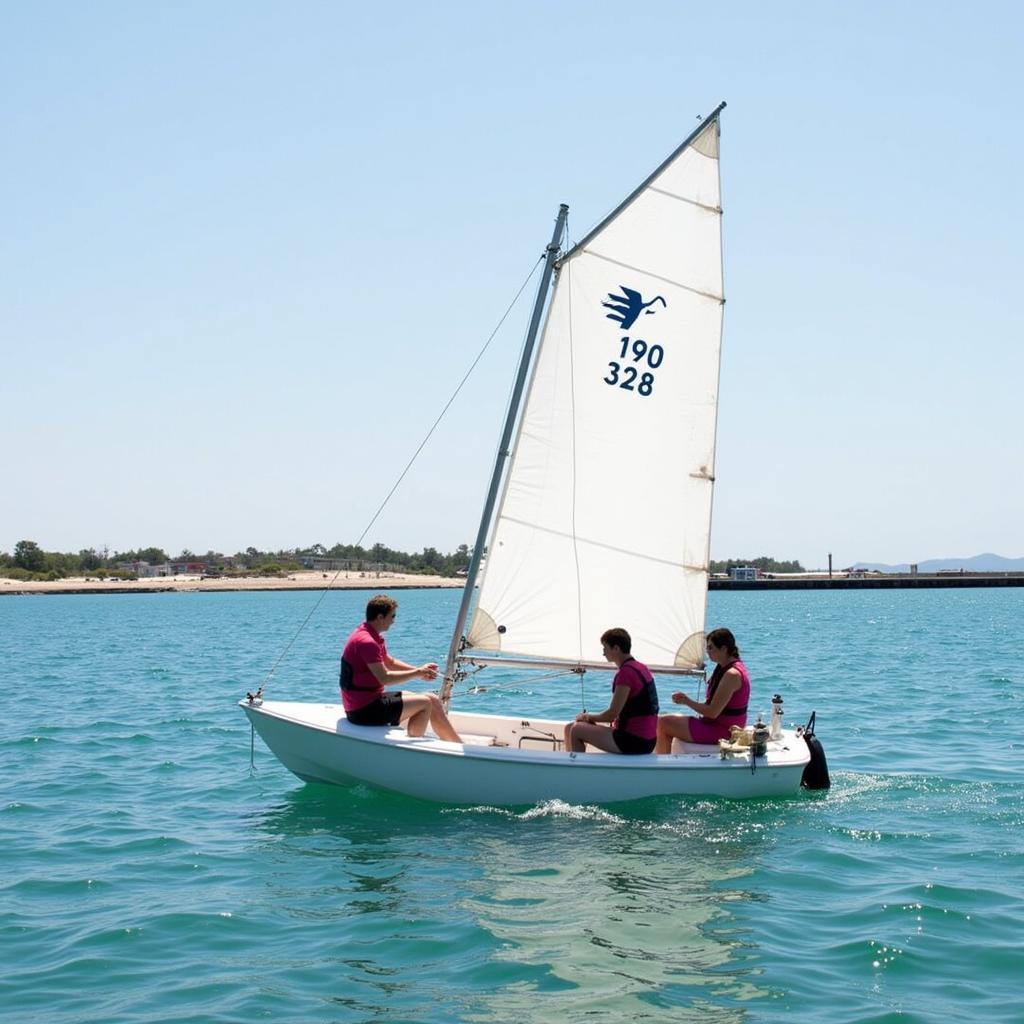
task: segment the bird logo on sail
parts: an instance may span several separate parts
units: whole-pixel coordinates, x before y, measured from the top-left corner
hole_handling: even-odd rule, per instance
[[[609,301],[601,303],[603,307],[611,309],[612,313],[606,314],[607,318],[619,323],[624,330],[630,328],[642,311],[647,315],[653,315],[657,310],[648,308],[659,302],[664,306],[668,306],[665,300],[660,294],[648,302],[644,302],[641,293],[620,284],[622,294],[608,293]]]

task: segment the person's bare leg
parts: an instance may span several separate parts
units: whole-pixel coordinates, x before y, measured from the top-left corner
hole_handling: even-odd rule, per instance
[[[448,718],[440,698],[433,694],[428,694],[430,701],[430,721],[435,733],[440,739],[450,742],[461,743],[461,739]]]
[[[582,752],[585,748],[585,743],[577,734],[577,728],[582,724],[578,722],[568,723],[565,732],[566,741],[565,750],[572,752]]]
[[[685,742],[692,742],[689,726],[689,717],[680,715],[659,716],[657,730],[657,737],[655,749],[655,754],[667,754],[671,752],[672,738],[677,738]]]
[[[615,742],[612,731],[609,727],[597,724],[577,722],[570,725],[568,734],[570,739],[569,749],[575,752],[583,752],[587,744],[609,753],[622,753]]]
[[[406,723],[408,735],[417,738],[425,735],[428,721],[438,738],[449,742],[462,743],[461,739],[448,718],[439,697],[435,694],[410,691],[402,691],[403,703],[402,721]]]
[[[402,717],[401,721],[405,723],[408,735],[412,737],[420,737],[424,735],[430,718],[430,707],[429,695],[415,692],[402,691],[403,704]]]

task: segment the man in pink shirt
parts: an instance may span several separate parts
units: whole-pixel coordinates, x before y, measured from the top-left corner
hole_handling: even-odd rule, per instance
[[[430,663],[415,667],[393,658],[387,651],[383,635],[396,620],[398,604],[394,599],[385,595],[377,595],[368,602],[365,621],[351,634],[342,653],[340,679],[342,701],[348,720],[356,725],[377,726],[405,723],[409,736],[423,736],[429,722],[439,739],[457,743],[462,741],[451,724],[437,694],[411,691],[386,691],[384,687],[418,678],[429,681],[437,678],[438,664]]]

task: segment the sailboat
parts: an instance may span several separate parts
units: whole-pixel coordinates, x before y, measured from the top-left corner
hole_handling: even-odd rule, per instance
[[[455,684],[486,666],[564,672],[567,679],[612,668],[594,656],[602,632],[615,625],[629,629],[637,652],[663,686],[668,676],[704,676],[705,627],[720,353],[724,301],[719,162],[720,116],[724,103],[715,108],[653,173],[575,246],[562,251],[568,207],[561,205],[550,242],[450,646],[441,693],[447,706]],[[608,803],[660,795],[764,797],[798,793],[815,741],[798,729],[776,729],[768,743],[733,751],[675,740],[672,753],[631,756],[563,750],[563,721],[448,711],[462,743],[408,736],[403,728],[353,726],[340,705],[272,701],[251,695],[240,704],[264,742],[287,768],[304,780],[343,784],[361,782],[420,798],[454,804],[531,804],[555,798],[578,803]]]

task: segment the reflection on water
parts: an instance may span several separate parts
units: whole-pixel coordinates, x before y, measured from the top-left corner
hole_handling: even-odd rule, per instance
[[[756,936],[736,910],[763,897],[744,885],[786,814],[787,802],[732,804],[662,799],[611,810],[552,802],[521,812],[492,808],[444,808],[358,787],[348,790],[310,785],[291,792],[274,807],[253,814],[266,885],[265,902],[304,924],[321,921],[333,971],[333,1002],[364,1014],[481,1021],[611,1019],[738,1021],[749,999],[770,995],[758,982]],[[424,1004],[437,1011],[423,1017]]]

